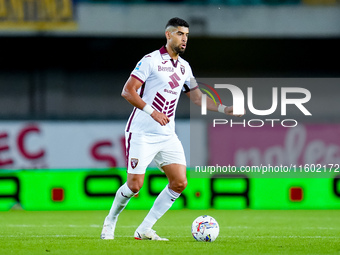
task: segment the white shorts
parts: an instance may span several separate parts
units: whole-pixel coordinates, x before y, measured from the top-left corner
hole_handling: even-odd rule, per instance
[[[138,174],[144,174],[149,164],[154,160],[158,168],[162,171],[162,167],[166,165],[173,164],[181,164],[186,166],[186,163],[184,151],[182,144],[178,138],[176,134],[167,136],[157,135],[148,135],[136,133],[127,132],[125,133],[126,143],[127,167],[127,173]]]

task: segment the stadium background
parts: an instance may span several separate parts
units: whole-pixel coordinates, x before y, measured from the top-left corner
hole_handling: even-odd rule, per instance
[[[340,30],[339,23],[340,11],[339,2],[332,0],[284,0],[224,1],[220,0],[198,1],[56,1],[39,3],[34,1],[7,1],[3,0],[0,9],[0,43],[2,51],[0,65],[0,211],[18,208],[29,210],[109,210],[116,190],[125,181],[124,136],[124,126],[132,108],[120,95],[122,87],[132,69],[143,55],[161,47],[164,43],[164,25],[169,18],[176,16],[186,19],[190,24],[190,40],[184,58],[189,61],[196,77],[307,77],[320,78],[339,77],[340,71],[338,63]],[[335,174],[331,178],[297,179],[250,179],[246,176],[234,179],[190,179],[188,187],[173,209],[189,208],[194,209],[340,209],[340,189],[339,176]],[[340,116],[336,107],[330,112],[326,97],[317,110],[325,113],[309,118],[303,130],[308,136],[306,144],[321,141],[324,151],[332,150],[330,162],[326,154],[318,155],[314,162],[339,163],[340,144],[339,129]],[[144,187],[137,198],[128,205],[128,209],[149,209],[156,195],[166,185],[166,179],[159,171],[150,169]],[[190,122],[189,100],[182,96],[177,111],[177,130],[188,155],[190,148],[188,137]],[[201,154],[206,163],[210,161],[208,136],[202,143]],[[275,127],[273,136],[285,137],[287,131]],[[268,146],[265,139],[258,149],[264,151]],[[317,125],[322,127],[315,136],[312,131]],[[205,130],[201,123],[195,123],[198,130]],[[306,155],[307,144],[300,155]],[[340,87],[332,96],[339,95]],[[250,138],[247,143],[254,144]]]

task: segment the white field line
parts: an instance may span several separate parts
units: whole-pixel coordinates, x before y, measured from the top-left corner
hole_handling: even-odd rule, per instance
[[[0,225],[0,227],[6,227],[15,228],[19,227],[28,228],[34,228],[38,227],[38,228],[42,227],[51,228],[59,227],[78,228],[102,228],[102,225],[95,224],[85,225],[72,225],[74,224],[68,225],[61,225],[63,224],[57,225],[46,225],[26,224],[3,224],[5,225]],[[299,229],[314,230],[339,230],[340,228],[340,227],[303,227]],[[254,227],[244,226],[224,226],[223,229],[251,229]],[[126,226],[119,226],[116,228],[136,228],[139,226],[137,225],[130,225]],[[276,228],[283,229],[291,229],[291,227],[278,227]],[[178,226],[167,226],[167,230],[169,228],[178,228]],[[190,225],[189,228],[190,230]]]
[[[285,236],[242,236],[238,235],[238,236],[232,235],[234,236],[221,236],[219,237],[239,239],[241,238],[244,239],[293,239],[338,239],[340,236],[323,236],[319,235],[313,236],[299,236],[295,235]],[[67,228],[67,227],[72,228],[101,228],[102,225],[93,224],[89,225],[45,225],[23,224],[6,224],[1,227],[18,228],[39,228],[43,227],[48,228],[62,227]],[[49,238],[53,237],[53,238],[76,237],[80,237],[80,235],[27,235],[21,234],[23,235],[0,235],[0,238],[45,238]],[[306,227],[302,229],[317,230],[336,230],[340,228],[328,227]],[[229,229],[251,229],[251,227],[245,226],[228,226],[222,228]],[[119,228],[129,228],[134,229],[138,227],[136,224],[132,226],[119,226]],[[116,237],[131,238],[134,236],[128,236],[116,235]],[[186,235],[184,236],[171,236],[178,238],[186,238],[191,235]],[[88,236],[89,238],[93,238],[93,236]],[[179,227],[173,226],[177,228]]]
[[[335,236],[221,236],[222,238],[226,238],[230,239],[232,238],[253,239],[339,239],[339,237]],[[51,237],[55,238],[76,237],[83,237],[85,236],[71,235],[20,235],[0,235],[0,238],[51,238]],[[169,237],[171,240],[171,237],[180,238],[186,238],[191,236],[189,235],[185,236],[173,236]],[[133,236],[128,236],[116,235],[116,237],[131,238],[133,238]],[[89,238],[93,238],[93,236],[86,236]]]
[[[331,239],[335,238],[337,239],[340,237],[338,236],[227,236],[227,238],[245,238],[254,239],[252,238],[259,239],[278,239],[282,238],[287,239]]]
[[[53,225],[42,225],[24,224],[9,224],[5,225],[0,225],[0,226],[18,228],[22,227],[23,228],[41,228],[39,227],[48,228],[53,228],[57,227],[70,228],[102,228],[102,225],[98,225],[94,224],[90,225]],[[131,226],[119,226],[119,228],[137,228],[138,226],[139,225],[135,225]]]
[[[23,235],[0,235],[0,238],[40,238],[51,237],[55,238],[62,237],[60,238],[67,237],[78,237],[78,235],[27,235],[21,234]]]

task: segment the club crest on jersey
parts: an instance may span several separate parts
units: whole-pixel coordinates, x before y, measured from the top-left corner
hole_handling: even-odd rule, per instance
[[[131,163],[131,167],[134,169],[137,167],[139,160],[136,158],[131,158],[131,162],[129,163]]]
[[[181,72],[184,76],[185,71],[185,67],[182,65],[180,66]]]

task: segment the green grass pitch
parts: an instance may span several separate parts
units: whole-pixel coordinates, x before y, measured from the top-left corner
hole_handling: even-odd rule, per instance
[[[205,255],[220,254],[340,254],[340,210],[320,210],[316,211],[304,210],[276,211],[232,210],[228,211],[222,210],[170,210],[157,222],[154,228],[160,236],[168,237],[171,241],[142,241],[134,240],[133,235],[135,230],[147,213],[147,211],[126,210],[120,215],[115,234],[115,240],[100,240],[100,234],[103,220],[108,211],[72,211],[42,212],[12,211],[0,213],[0,254],[60,254],[64,255],[71,254],[119,254],[123,255],[136,254],[201,254]],[[196,217],[206,214],[210,215],[216,218],[220,226],[220,234],[216,241],[211,243],[197,242],[191,235],[191,224]]]

